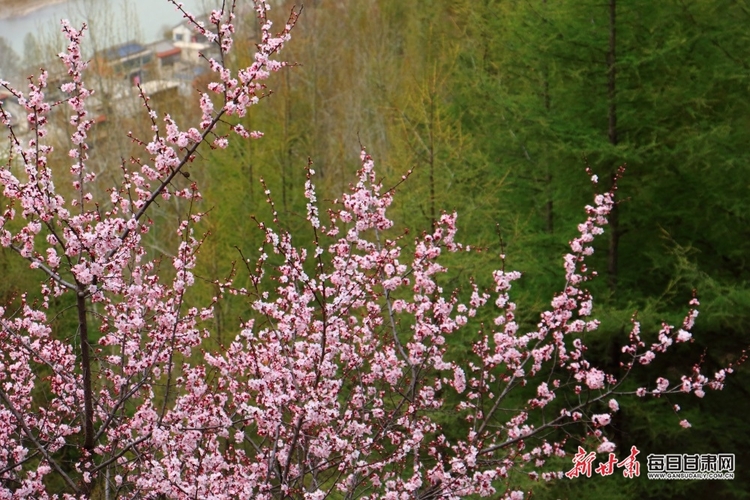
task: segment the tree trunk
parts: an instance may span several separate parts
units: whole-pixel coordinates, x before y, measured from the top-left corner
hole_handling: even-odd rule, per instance
[[[609,45],[607,54],[608,116],[608,138],[611,145],[616,146],[618,142],[617,129],[616,88],[616,0],[609,0]],[[617,285],[619,239],[620,235],[618,206],[614,205],[609,219],[610,231],[610,236],[608,254],[608,277],[610,288],[614,293]],[[612,182],[616,181],[616,167],[611,176]]]

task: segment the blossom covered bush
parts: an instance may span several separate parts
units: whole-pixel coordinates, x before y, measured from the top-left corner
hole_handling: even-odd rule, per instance
[[[587,283],[595,274],[585,263],[613,208],[616,186],[596,196],[564,259],[565,282],[532,332],[520,329],[509,290],[521,274],[501,268],[492,272],[493,288],[484,291],[474,284],[465,303],[459,291],[441,287],[443,253],[474,251],[456,241],[457,214],[443,214],[431,232],[417,236],[412,247],[394,235],[387,211],[395,195],[378,181],[372,159],[363,149],[357,182],[325,211],[318,206],[310,165],[304,190],[313,241],[298,243],[275,221],[259,223],[266,242],[251,270],[252,289],[240,289],[230,280],[215,283],[222,292],[245,296],[255,312],[230,343],[215,351],[204,347],[215,302],[196,307],[186,304],[201,241],[193,232],[204,213],[192,212],[175,229],[180,238],[169,279],[148,256],[142,238],[153,229],[148,214],[154,203],[182,197],[196,207],[201,197],[198,185],[178,189],[173,182],[203,146],[225,148],[229,140],[258,139],[263,134],[226,123],[245,114],[266,92],[263,80],[286,65],[274,58],[289,39],[298,14],[295,10],[278,35],[272,35],[267,2],[255,0],[262,36],[252,66],[234,72],[224,64],[234,33],[232,7],[212,12],[209,28],[186,16],[220,48],[221,58],[208,61],[216,79],[200,97],[201,121],[184,130],[168,115],[159,118],[142,95],[154,137],[142,142],[144,160],[134,158],[106,199],[95,199],[89,189],[96,177],[89,167],[87,137],[93,122],[85,105],[92,92],[84,84],[86,64],[81,55],[82,32],[62,23],[70,46],[61,56],[71,78],[61,89],[69,97],[63,102],[45,102],[46,72],[31,80],[26,94],[0,81],[25,108],[32,133],[24,137],[15,134],[8,111],[0,106],[11,152],[0,172],[4,203],[0,226],[0,243],[45,277],[39,289],[19,296],[20,306],[0,308],[0,498],[305,498],[457,499],[472,495],[523,498],[525,492],[512,489],[512,473],[521,470],[540,480],[561,478],[564,471],[551,469],[555,457],[571,456],[564,435],[553,432],[575,422],[607,453],[616,449],[604,432],[619,407],[618,398],[684,392],[702,397],[706,389],[720,389],[732,366],[709,377],[699,367],[678,381],[660,377],[651,386],[628,391],[622,384],[630,372],[666,353],[674,343],[689,342],[699,303],[695,298],[681,326],[663,325],[656,342],[647,345],[634,318],[621,371],[607,374],[587,357],[582,335],[598,328]],[[49,166],[48,118],[53,106],[68,106],[72,127],[69,174],[54,176]],[[53,334],[51,299],[67,295],[76,306],[77,330],[61,338]],[[474,339],[471,355],[455,353],[451,338],[461,331]],[[531,390],[521,406],[506,406],[513,393]],[[456,415],[462,426],[444,429],[446,411]],[[63,196],[54,183],[69,183],[75,196]],[[492,323],[477,322],[479,313],[495,317]]]

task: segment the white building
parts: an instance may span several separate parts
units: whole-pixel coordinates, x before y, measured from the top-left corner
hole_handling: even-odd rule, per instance
[[[206,55],[215,46],[188,21],[184,21],[172,29],[172,42],[174,46],[181,49],[181,57],[183,61],[194,63],[198,62],[200,54]],[[211,27],[206,16],[202,16],[196,19],[210,30]]]

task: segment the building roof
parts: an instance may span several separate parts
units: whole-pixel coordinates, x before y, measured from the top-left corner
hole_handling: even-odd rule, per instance
[[[167,57],[181,53],[181,49],[177,47],[168,40],[162,40],[155,43],[150,46],[155,53],[158,58],[162,58]]]
[[[111,60],[124,59],[147,50],[143,45],[135,42],[128,42],[105,50],[104,53],[106,59]]]
[[[184,27],[192,30],[196,29],[194,23],[189,20],[185,18],[182,20],[172,28],[173,30],[180,27]],[[200,23],[203,22],[204,26],[208,27],[213,26],[209,21],[209,17],[210,17],[208,13],[203,13],[205,14],[196,15],[195,20]]]
[[[165,51],[161,52],[157,52],[156,55],[158,58],[162,58],[171,56],[176,55],[181,53],[181,49],[176,47],[173,47],[172,49]]]

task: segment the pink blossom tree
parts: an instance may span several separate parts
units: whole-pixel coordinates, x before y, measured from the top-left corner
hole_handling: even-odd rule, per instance
[[[10,145],[10,155],[0,170],[4,204],[0,225],[0,242],[44,277],[39,289],[19,296],[20,306],[0,309],[0,498],[306,498],[456,499],[472,495],[524,498],[510,486],[514,470],[551,481],[564,475],[548,466],[554,457],[572,456],[563,431],[575,422],[607,454],[616,447],[604,434],[621,397],[646,397],[686,391],[702,398],[706,389],[721,389],[730,366],[708,378],[699,365],[679,381],[660,377],[650,386],[628,391],[622,384],[629,374],[681,342],[689,342],[699,303],[695,298],[681,326],[663,325],[654,344],[641,340],[639,322],[633,318],[629,344],[621,349],[627,358],[618,373],[606,373],[587,357],[583,334],[599,328],[587,282],[596,275],[584,264],[613,207],[616,186],[596,196],[564,258],[565,281],[533,331],[520,330],[509,291],[520,273],[505,271],[501,254],[491,290],[472,285],[464,303],[458,291],[441,287],[443,252],[473,252],[456,241],[457,214],[443,214],[430,234],[418,235],[410,252],[386,213],[396,190],[382,188],[371,157],[363,150],[357,182],[325,212],[318,207],[311,164],[304,189],[313,241],[298,244],[276,221],[258,223],[266,239],[257,262],[246,261],[253,287],[242,290],[229,281],[216,282],[222,293],[245,296],[254,312],[230,343],[213,352],[204,346],[214,302],[195,308],[186,301],[201,241],[193,232],[202,217],[198,185],[178,189],[176,180],[202,147],[224,148],[229,140],[258,139],[262,134],[229,124],[267,94],[262,81],[286,64],[274,58],[289,38],[299,12],[293,11],[279,34],[273,35],[266,1],[255,0],[262,36],[252,65],[233,73],[223,61],[232,48],[234,5],[212,12],[209,28],[184,15],[219,47],[221,57],[207,61],[217,80],[200,96],[201,122],[182,130],[169,115],[158,117],[142,94],[154,136],[141,142],[144,159],[133,158],[107,199],[96,200],[89,190],[95,177],[89,168],[87,136],[93,123],[85,105],[93,92],[84,85],[83,32],[62,23],[70,45],[61,56],[71,80],[61,87],[68,97],[62,102],[45,102],[46,72],[30,80],[26,94],[0,81],[25,107],[31,134],[16,136],[8,110],[0,108]],[[192,212],[174,228],[180,239],[169,279],[147,255],[142,237],[153,229],[147,213],[156,202],[174,198],[189,200]],[[53,107],[68,107],[72,127],[69,174],[54,175],[49,165],[48,118]],[[77,314],[77,330],[64,336],[53,335],[51,298],[70,296]],[[451,338],[462,330],[475,339],[471,354],[453,352]],[[507,403],[517,391],[533,391],[518,408]],[[456,414],[461,427],[445,429],[445,412]],[[54,183],[71,183],[73,196],[64,196]]]

